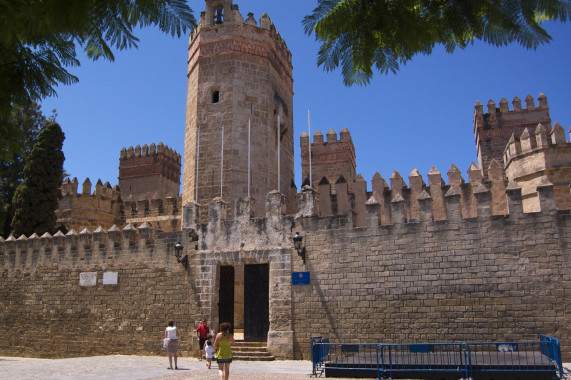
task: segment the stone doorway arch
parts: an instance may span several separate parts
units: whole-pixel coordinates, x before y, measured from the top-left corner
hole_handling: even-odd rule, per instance
[[[229,252],[211,251],[197,251],[199,261],[201,265],[197,279],[197,288],[201,290],[200,298],[201,302],[201,314],[210,316],[213,328],[217,330],[220,322],[219,312],[221,267],[230,266],[234,267],[234,274],[240,276],[246,265],[268,265],[268,328],[267,337],[268,351],[278,358],[293,359],[292,295],[291,280],[291,248],[276,248],[245,251],[233,251]],[[234,297],[234,321],[239,320],[239,301]],[[236,285],[240,286],[240,282],[234,279],[234,295],[241,291],[236,292]],[[239,333],[238,329],[234,330]]]

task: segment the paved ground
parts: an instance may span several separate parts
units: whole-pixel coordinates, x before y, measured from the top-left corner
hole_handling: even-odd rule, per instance
[[[66,380],[149,379],[203,379],[218,379],[218,372],[215,362],[209,371],[205,366],[205,362],[194,358],[179,358],[178,364],[179,370],[168,370],[168,357],[161,357],[127,356],[116,355],[106,356],[60,359],[39,359],[8,357],[0,357],[0,379],[21,380],[29,379],[56,380]],[[312,368],[310,361],[284,361],[262,362],[234,361],[231,365],[231,379],[308,379]]]
[[[33,379],[52,380],[112,380],[121,379],[138,380],[142,379],[163,380],[190,379],[218,380],[218,375],[215,363],[209,371],[205,366],[205,362],[192,358],[179,358],[179,370],[168,370],[168,358],[164,357],[127,356],[116,355],[105,356],[63,359],[39,359],[8,357],[0,357],[0,379],[21,380]],[[230,380],[308,380],[312,368],[310,361],[284,361],[262,362],[235,361],[231,365],[231,371]],[[571,379],[571,363],[565,363],[566,378]]]

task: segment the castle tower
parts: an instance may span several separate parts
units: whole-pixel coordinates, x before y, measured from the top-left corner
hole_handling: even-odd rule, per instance
[[[337,135],[331,128],[327,134],[327,139],[324,143],[323,134],[319,131],[315,132],[311,146],[311,167],[312,185],[315,189],[324,176],[329,183],[335,184],[341,175],[351,184],[356,178],[356,161],[355,150],[349,130],[345,128],[341,130],[339,139],[337,139]],[[300,138],[302,173],[302,180],[305,185],[309,177],[309,148],[310,138],[304,131]]]
[[[474,113],[474,131],[480,168],[484,171],[483,175],[487,179],[487,170],[492,160],[503,161],[503,153],[513,133],[517,139],[527,127],[531,130],[535,130],[538,124],[542,124],[551,130],[551,122],[546,95],[540,94],[538,98],[538,103],[536,107],[534,104],[534,99],[528,94],[525,99],[525,109],[522,109],[521,100],[516,96],[512,101],[513,108],[510,112],[507,100],[502,98],[497,109],[494,101],[490,100],[487,105],[487,113],[484,113],[484,106],[477,100]]]
[[[119,185],[123,199],[127,199],[130,195],[136,200],[142,197],[147,198],[155,197],[178,196],[180,185],[181,159],[180,155],[160,142],[157,146],[154,143],[149,146],[145,145],[141,148],[138,144],[135,148],[129,147],[128,149],[122,148],[120,154],[119,177]]]
[[[538,188],[549,184],[553,185],[554,197],[556,208],[560,210],[569,210],[571,206],[571,198],[569,188],[571,181],[571,144],[567,141],[563,127],[556,122],[550,133],[544,125],[539,124],[533,129],[525,129],[518,139],[511,138],[505,150],[503,159],[506,175],[509,181],[517,183],[522,189],[523,208],[525,212],[537,212],[541,210]]]
[[[286,204],[292,205],[290,188],[294,177],[293,142],[293,87],[291,53],[267,14],[263,14],[258,24],[250,12],[245,20],[231,0],[206,0],[206,9],[201,15],[198,26],[192,33],[189,46],[184,165],[182,199],[183,205],[195,200],[204,206],[220,195],[223,201],[231,204],[239,199],[248,197],[248,183],[250,182],[250,197],[254,200],[252,209],[257,216],[264,213],[264,201],[267,193],[277,189],[286,196]],[[248,140],[250,120],[250,181],[248,179]],[[278,155],[280,164],[280,181],[278,181]]]

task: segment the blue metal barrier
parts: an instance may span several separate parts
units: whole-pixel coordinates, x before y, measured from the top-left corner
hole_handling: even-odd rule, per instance
[[[541,349],[541,353],[556,363],[559,370],[559,377],[563,379],[563,366],[560,347],[560,343],[557,338],[541,334],[540,337],[540,341],[542,342]]]
[[[317,371],[323,372],[323,364],[325,360],[328,360],[329,352],[329,338],[322,339],[321,337],[311,337],[310,341],[312,345],[311,348],[311,358],[313,367],[312,371],[312,375],[317,376]]]
[[[554,343],[540,340],[540,341],[519,342],[469,343],[465,344],[470,355],[470,365],[473,372],[484,373],[488,372],[499,373],[511,372],[512,373],[540,373],[553,372],[558,370],[562,376],[562,366],[543,352],[559,352]]]
[[[456,373],[466,379],[472,377],[471,370],[464,344],[452,343],[435,343],[433,344],[381,344],[377,345],[377,356],[378,360],[377,373],[377,379],[389,377],[401,372],[411,373],[415,373],[419,375],[431,373]]]
[[[317,375],[318,370],[321,374],[326,370],[336,369],[361,374],[356,377],[362,377],[362,372],[375,372],[378,366],[377,362],[376,353],[377,344],[349,344],[327,343],[325,338],[321,340],[313,342],[312,347],[312,359],[314,372],[311,374]]]
[[[329,343],[325,338],[312,342],[313,376],[319,371],[327,377],[368,377],[380,379],[394,377],[434,378],[438,376],[459,379],[502,378],[527,376],[531,378],[544,379],[563,378],[563,371],[559,341],[553,337],[541,335],[539,341],[517,342],[432,343],[410,344],[365,344]]]

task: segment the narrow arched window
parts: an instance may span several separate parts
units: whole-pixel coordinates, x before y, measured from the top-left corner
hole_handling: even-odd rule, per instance
[[[214,14],[214,23],[215,25],[224,23],[223,22],[223,8],[224,7],[220,6],[216,8]]]
[[[220,92],[216,90],[212,92],[212,103],[218,103],[220,100]]]

